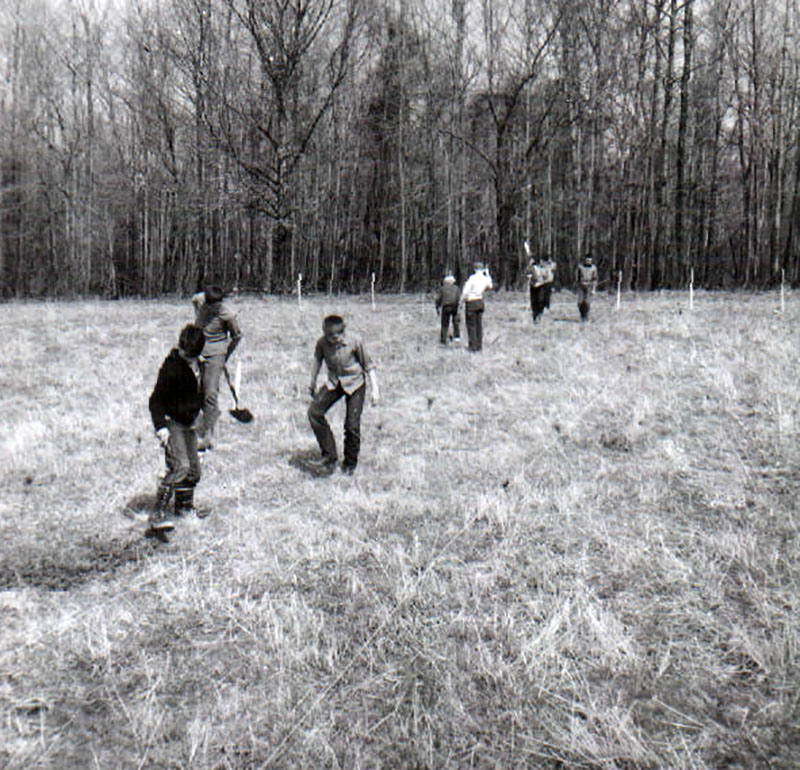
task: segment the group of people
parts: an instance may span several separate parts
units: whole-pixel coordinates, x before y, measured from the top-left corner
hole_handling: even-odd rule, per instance
[[[194,491],[201,477],[199,453],[213,449],[216,424],[220,416],[219,387],[227,362],[244,336],[235,314],[225,305],[223,288],[213,284],[191,297],[196,319],[181,330],[177,346],[170,351],[161,366],[148,405],[157,438],[164,449],[166,471],[157,488],[156,499],[149,517],[149,531],[164,539],[174,526],[169,507],[172,502],[175,517],[199,512],[194,508]],[[346,401],[342,473],[352,474],[357,467],[361,440],[360,423],[369,379],[373,403],[379,402],[380,392],[375,366],[362,341],[347,334],[344,319],[337,314],[325,317],[313,354],[309,392],[312,400],[306,414],[320,450],[320,458],[308,461],[308,466],[317,473],[332,473],[338,462],[336,442],[325,414],[342,398]],[[460,290],[451,271],[447,271],[434,303],[441,316],[440,342],[446,345],[451,322],[455,341],[460,339],[459,309],[463,304],[470,352],[482,350],[484,293],[494,287],[486,265],[477,261],[471,275]],[[533,322],[538,323],[545,308],[549,307],[556,266],[552,260],[530,258],[528,274]],[[597,270],[588,256],[577,269],[578,305],[582,321],[588,320],[590,298],[597,286]],[[317,381],[324,362],[327,376],[325,382],[317,388]]]
[[[484,293],[494,287],[488,271],[482,262],[475,262],[472,273],[460,290],[452,271],[447,270],[435,300],[435,307],[440,316],[440,343],[447,344],[452,322],[454,341],[460,341],[459,307],[463,304],[468,336],[468,350],[474,352],[482,350],[482,315],[484,311]],[[545,309],[549,307],[555,278],[556,262],[548,258],[531,256],[529,242],[525,241],[524,246],[529,258],[526,274],[528,279],[530,302],[534,325],[539,323]],[[591,256],[586,256],[581,264],[577,266],[575,277],[577,289],[578,308],[582,322],[588,322],[590,307],[590,298],[596,291],[598,279],[597,269]]]
[[[484,308],[484,293],[493,288],[492,280],[487,269],[482,262],[475,262],[474,271],[464,285],[463,289],[459,289],[452,271],[447,271],[435,301],[436,308],[441,318],[440,342],[445,345],[448,340],[449,325],[452,321],[454,340],[460,341],[459,308],[463,303],[468,337],[468,350],[473,351],[481,351],[483,334],[482,319]]]
[[[170,351],[159,370],[156,383],[149,399],[149,410],[157,438],[164,449],[166,470],[157,488],[155,503],[149,517],[148,532],[165,541],[175,525],[173,519],[191,514],[204,515],[194,504],[194,491],[201,477],[199,453],[213,449],[215,427],[219,417],[219,384],[228,360],[244,336],[235,315],[223,302],[223,290],[218,285],[211,285],[192,297],[196,319],[181,330],[177,346]],[[380,392],[376,369],[362,341],[347,334],[344,319],[337,315],[328,315],[323,322],[322,335],[317,341],[313,356],[309,393],[313,399],[306,414],[320,449],[320,458],[308,461],[309,468],[320,473],[332,473],[338,462],[336,442],[326,416],[327,411],[343,397],[346,402],[342,472],[351,476],[356,469],[360,448],[360,422],[369,378],[373,403],[379,403]],[[327,380],[317,389],[317,381],[323,362],[326,366]]]

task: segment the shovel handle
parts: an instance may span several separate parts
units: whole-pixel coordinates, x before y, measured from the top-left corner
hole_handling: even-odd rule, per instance
[[[227,365],[223,365],[223,372],[232,395],[237,409],[239,408],[239,404],[238,397],[236,390],[231,380],[230,374],[228,370]]]

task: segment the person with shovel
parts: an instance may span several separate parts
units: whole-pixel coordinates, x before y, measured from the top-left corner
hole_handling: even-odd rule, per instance
[[[200,361],[203,395],[203,417],[198,428],[198,451],[205,451],[213,448],[215,427],[220,414],[219,403],[219,389],[220,379],[224,370],[227,377],[226,363],[240,342],[243,335],[235,314],[223,303],[224,293],[220,286],[211,284],[192,298],[195,309],[195,324],[204,330],[205,344]]]

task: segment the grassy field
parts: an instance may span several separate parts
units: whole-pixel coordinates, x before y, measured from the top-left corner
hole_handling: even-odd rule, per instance
[[[241,403],[257,416],[249,426],[230,419],[226,393],[217,449],[206,456],[196,502],[214,509],[207,520],[183,520],[167,545],[143,538],[142,526],[122,514],[128,504],[152,493],[164,461],[148,419],[147,402],[159,365],[192,312],[188,301],[17,303],[1,305],[3,415],[0,436],[0,764],[4,768],[321,768],[417,770],[440,768],[796,768],[800,751],[800,543],[797,536],[800,303],[790,296],[781,315],[777,295],[697,294],[691,313],[686,295],[653,295],[595,299],[591,324],[579,325],[573,295],[560,292],[541,325],[533,328],[524,294],[498,294],[487,299],[484,353],[441,347],[431,298],[380,296],[377,312],[361,298],[271,299],[234,300],[243,327]],[[324,313],[342,312],[379,364],[383,403],[365,408],[361,462],[355,477],[311,478],[295,465],[316,446],[305,416],[311,355]],[[331,417],[340,443],[343,410],[337,405]]]

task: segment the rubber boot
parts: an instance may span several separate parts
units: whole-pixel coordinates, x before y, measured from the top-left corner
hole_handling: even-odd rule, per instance
[[[194,486],[179,486],[175,488],[174,508],[176,516],[184,516],[192,514],[196,512],[193,504],[194,490]]]
[[[203,519],[207,517],[212,513],[211,508],[204,506],[198,508],[194,506],[194,485],[175,488],[175,516],[183,516],[196,515],[198,519]]]
[[[172,488],[163,484],[160,484],[157,491],[154,508],[149,517],[149,526],[151,531],[168,531],[174,528],[174,523],[170,518],[168,514],[169,501],[172,493]]]

